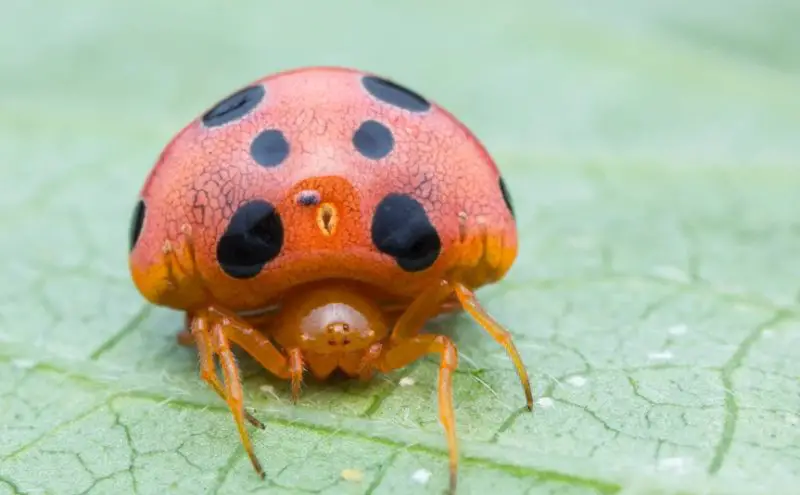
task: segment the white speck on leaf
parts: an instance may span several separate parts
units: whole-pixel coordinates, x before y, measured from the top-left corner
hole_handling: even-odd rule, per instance
[[[659,470],[665,471],[669,471],[675,473],[683,473],[687,470],[690,463],[691,459],[683,457],[667,457],[659,460],[658,465]]]
[[[364,473],[362,471],[355,469],[345,469],[341,471],[341,476],[344,480],[354,482],[358,482],[362,481],[364,477]]]
[[[800,416],[790,413],[786,413],[785,420],[786,418],[786,422],[792,425],[799,425],[800,423]]]
[[[404,377],[400,379],[399,384],[401,387],[405,387],[412,386],[415,384],[415,380],[413,378],[409,377]]]
[[[554,402],[552,398],[548,397],[540,397],[536,402],[537,405],[543,408],[550,408],[554,406]]]
[[[423,468],[417,470],[412,474],[411,479],[415,482],[423,485],[427,484],[432,474],[431,472]]]
[[[652,352],[648,354],[648,359],[650,360],[665,361],[673,359],[674,355],[671,351],[667,350],[667,351]]]
[[[16,359],[12,361],[12,365],[17,369],[26,370],[31,369],[36,366],[37,363],[35,361],[27,359]]]
[[[585,385],[587,381],[587,380],[584,376],[575,375],[568,378],[567,378],[566,382],[571,385],[575,387],[581,387]]]
[[[671,335],[676,336],[687,334],[688,328],[685,324],[678,324],[671,327],[666,331]]]

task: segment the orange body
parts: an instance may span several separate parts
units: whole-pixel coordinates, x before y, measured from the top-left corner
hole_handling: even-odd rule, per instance
[[[440,406],[451,449],[452,482],[455,487],[456,452],[452,408],[448,378],[457,361],[454,344],[444,337],[419,334],[426,320],[445,310],[461,306],[510,351],[525,386],[529,408],[532,402],[526,374],[508,334],[478,305],[472,290],[503,278],[517,256],[517,232],[511,201],[498,169],[476,137],[451,114],[408,89],[373,74],[345,68],[317,67],[283,72],[261,79],[225,98],[187,126],[167,145],[144,183],[131,225],[130,270],[138,290],[152,303],[187,312],[187,331],[181,339],[197,344],[203,378],[228,402],[251,460],[259,471],[242,419],[260,424],[243,410],[238,372],[229,343],[238,345],[274,374],[292,380],[296,398],[304,369],[323,379],[337,367],[350,375],[368,378],[372,372],[396,369],[430,351],[441,355]],[[224,375],[224,385],[217,376],[213,357],[218,356]]]

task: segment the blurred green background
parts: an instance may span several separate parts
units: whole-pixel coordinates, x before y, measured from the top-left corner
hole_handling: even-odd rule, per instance
[[[146,305],[131,284],[127,270],[127,229],[136,194],[156,156],[176,131],[228,92],[270,72],[306,65],[350,65],[392,77],[453,111],[480,137],[498,161],[515,201],[521,230],[521,257],[505,282],[480,292],[489,310],[512,330],[536,385],[537,409],[533,414],[519,412],[524,400],[506,354],[465,316],[431,326],[454,337],[462,355],[456,387],[457,422],[462,451],[459,493],[592,494],[687,493],[791,493],[800,483],[800,226],[796,204],[800,182],[800,3],[793,0],[522,1],[286,2],[271,1],[123,2],[35,0],[3,3],[0,12],[0,251],[4,256],[0,296],[0,494],[160,493],[440,493],[447,483],[446,445],[435,415],[436,359],[425,360],[368,384],[308,384],[299,406],[290,406],[288,388],[245,360],[247,401],[268,429],[251,433],[269,479],[263,483],[253,475],[225,406],[198,380],[195,355],[174,345],[180,315]],[[343,479],[345,468],[361,472],[362,480]]]

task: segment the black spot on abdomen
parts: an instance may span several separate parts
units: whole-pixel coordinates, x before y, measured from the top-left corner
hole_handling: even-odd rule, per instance
[[[441,251],[441,241],[436,229],[428,217],[423,207],[417,200],[406,194],[392,193],[383,198],[377,207],[372,221],[371,232],[372,242],[379,251],[394,258],[397,264],[405,271],[414,272],[425,270],[434,264]]]
[[[289,144],[281,131],[273,129],[261,131],[252,141],[250,150],[252,158],[260,165],[266,167],[274,167],[280,165],[287,157],[289,153]]]
[[[242,205],[234,212],[225,231],[219,241],[217,247],[217,259],[223,271],[232,277],[239,279],[252,278],[259,274],[265,265],[278,256],[282,248],[284,235],[283,227],[279,214],[271,203],[261,200],[252,200]]]
[[[500,177],[499,181],[499,185],[502,195],[504,201],[510,213],[514,216],[515,214],[513,204],[510,193],[502,177]]]
[[[265,94],[265,90],[263,86],[259,85],[250,86],[237,91],[218,103],[202,115],[201,119],[204,127],[215,127],[220,126],[241,118],[255,108],[261,101]]]
[[[385,103],[413,112],[424,112],[430,109],[431,105],[426,99],[411,90],[386,79],[375,76],[366,76],[362,78],[362,84],[367,91],[375,98]]]
[[[146,206],[143,200],[141,198],[137,203],[134,209],[129,229],[129,251],[133,250],[140,236],[142,229],[146,212]]]
[[[388,155],[392,150],[394,146],[394,138],[388,127],[381,123],[374,120],[368,120],[361,124],[354,134],[352,140],[354,146],[359,153],[369,159],[378,160]]]

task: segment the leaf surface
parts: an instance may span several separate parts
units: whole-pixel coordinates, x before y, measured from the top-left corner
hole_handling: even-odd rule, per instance
[[[479,293],[486,306],[514,335],[536,387],[537,410],[527,414],[516,375],[502,349],[465,316],[433,322],[430,329],[453,336],[462,354],[454,389],[461,449],[460,493],[591,494],[672,493],[788,493],[800,483],[800,230],[798,215],[800,136],[800,6],[791,0],[575,2],[500,1],[482,6],[453,1],[372,3],[345,1],[306,5],[248,0],[235,3],[110,2],[37,0],[5,6],[0,24],[2,91],[0,95],[0,251],[5,258],[0,308],[0,494],[157,493],[440,493],[447,483],[447,452],[436,413],[436,360],[425,360],[369,383],[308,383],[299,406],[290,406],[288,387],[243,358],[248,404],[268,428],[251,433],[268,477],[262,483],[252,472],[227,409],[199,379],[194,353],[174,343],[181,315],[145,304],[128,279],[126,235],[136,193],[156,155],[177,130],[230,90],[269,72],[309,64],[350,65],[389,75],[441,103],[471,126],[497,158],[514,199],[521,230],[521,256],[506,280]],[[360,482],[342,476],[347,469],[362,473]]]

